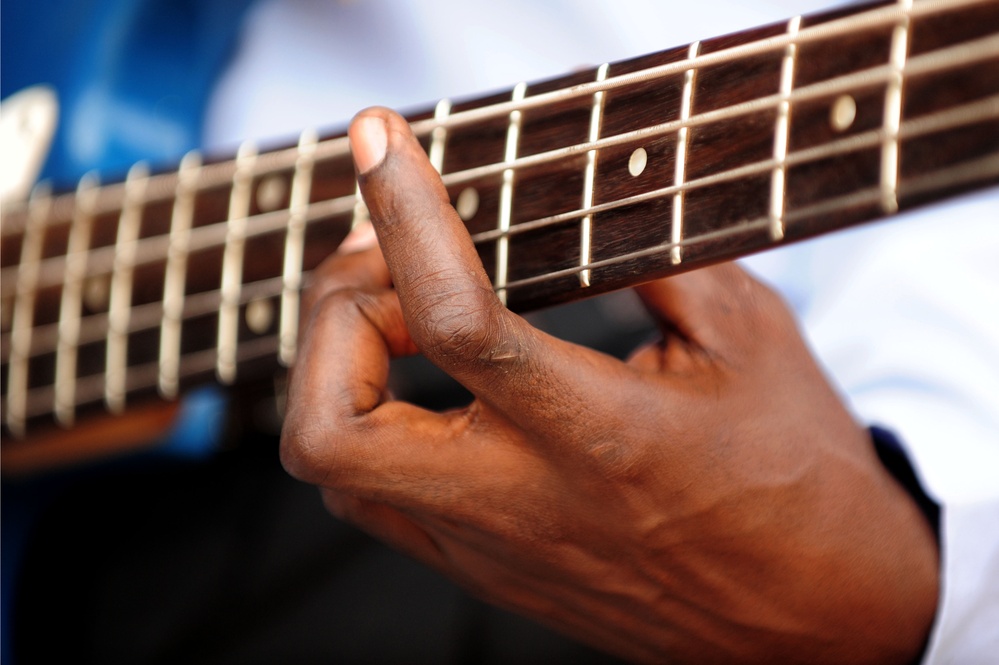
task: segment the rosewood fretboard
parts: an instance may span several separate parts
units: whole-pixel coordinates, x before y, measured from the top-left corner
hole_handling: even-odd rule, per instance
[[[584,297],[892,214],[907,207],[999,181],[999,3],[994,0],[901,0],[802,18],[613,64],[470,101],[443,101],[411,120],[472,235],[497,292],[511,308],[523,310]],[[293,362],[297,337],[298,292],[307,275],[367,212],[357,199],[346,139],[306,131],[295,146],[262,152],[246,144],[235,159],[211,162],[191,153],[177,170],[154,174],[138,164],[121,183],[101,185],[88,176],[73,193],[54,195],[40,187],[25,206],[4,211],[2,230],[2,375],[4,432],[20,435],[32,420],[52,417],[69,426],[82,408],[102,403],[115,412],[146,392],[172,397],[186,386],[215,377],[227,384]]]

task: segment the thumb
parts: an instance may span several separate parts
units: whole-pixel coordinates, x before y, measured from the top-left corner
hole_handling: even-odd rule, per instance
[[[735,263],[725,263],[651,282],[635,289],[665,335],[678,335],[688,342],[709,352],[723,354],[734,346],[773,339],[778,329],[783,330],[794,325],[789,312],[778,295],[757,281]]]

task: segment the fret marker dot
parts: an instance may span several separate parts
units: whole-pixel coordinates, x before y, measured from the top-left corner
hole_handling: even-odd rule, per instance
[[[245,312],[245,317],[246,323],[251,332],[259,335],[267,332],[271,327],[274,320],[274,307],[270,300],[266,299],[259,299],[250,302],[246,307]]]
[[[87,309],[91,312],[100,312],[104,311],[108,308],[110,297],[110,274],[104,274],[90,277],[85,281],[83,289],[83,301]]]
[[[849,128],[853,123],[855,119],[857,110],[856,103],[852,96],[848,95],[842,95],[835,100],[830,111],[830,124],[835,131],[841,132]]]
[[[282,206],[286,198],[287,192],[287,185],[283,177],[277,175],[273,175],[266,178],[259,184],[256,194],[256,201],[260,210],[264,212],[269,212],[277,209]]]
[[[473,218],[478,210],[480,201],[478,192],[475,188],[470,187],[463,190],[458,197],[455,206],[456,210],[463,221],[467,221]]]
[[[648,156],[646,150],[640,147],[633,152],[629,158],[628,167],[629,172],[632,176],[636,177],[642,174],[647,166]]]

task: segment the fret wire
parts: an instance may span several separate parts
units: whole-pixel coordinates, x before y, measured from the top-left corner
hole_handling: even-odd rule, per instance
[[[301,288],[306,226],[309,209],[318,133],[314,130],[306,130],[300,136],[290,195],[290,205],[283,266],[279,332],[279,361],[286,367],[293,363],[297,349],[300,300],[299,292]]]
[[[440,124],[431,131],[431,142],[428,157],[431,164],[439,174],[443,172],[443,164],[447,133],[447,128],[443,124]],[[441,99],[435,107],[434,118],[437,122],[443,123],[451,112],[452,104],[449,99]]]
[[[452,114],[443,125],[450,129],[504,115],[516,110],[522,111],[594,94],[599,90],[607,91],[683,72],[685,67],[692,66],[699,68],[726,63],[786,48],[791,43],[804,44],[845,35],[861,28],[875,28],[896,23],[903,17],[920,18],[987,2],[993,0],[924,0],[905,10],[896,5],[884,6],[805,28],[792,37],[785,34],[731,47],[701,56],[692,64],[686,61],[670,63],[610,78],[600,83],[592,82],[533,96],[518,102],[509,101]],[[258,175],[286,169],[295,162],[296,150],[292,148],[267,152]],[[117,211],[124,185],[118,183],[102,187],[96,213]],[[320,141],[317,147],[317,159],[349,154],[348,140],[344,135]],[[206,188],[228,183],[234,165],[225,162],[205,167]],[[176,173],[152,176],[149,188],[159,192],[146,201],[151,202],[169,199],[173,190],[170,184]],[[438,125],[436,120],[430,119],[411,123],[417,134],[432,132]],[[54,198],[53,207],[64,209],[71,206],[72,194],[64,194]],[[12,224],[2,230],[3,234],[20,232],[20,226]],[[66,223],[68,219],[60,217],[53,222]]]
[[[900,128],[900,137],[905,139],[913,138],[970,124],[999,116],[999,94],[948,110],[906,120]],[[825,144],[789,153],[785,161],[785,166],[793,166],[878,146],[881,141],[881,129],[874,129]],[[598,205],[586,210],[582,209],[518,224],[509,230],[509,236],[580,218],[587,213],[596,214],[628,205],[671,196],[675,193],[675,187],[669,186]],[[777,164],[772,158],[683,183],[683,187],[688,190],[727,182],[772,171]],[[132,324],[129,334],[157,326],[163,310],[159,302],[133,308]],[[213,291],[215,299],[207,299],[197,308],[191,307],[201,294],[193,294],[185,299],[184,316],[188,318],[207,314],[218,307],[218,292]],[[54,325],[36,328],[34,334],[35,344],[31,356],[47,354],[55,337]],[[495,241],[498,232],[494,230],[472,235],[473,242],[478,244]],[[105,324],[104,314],[88,316],[94,329],[100,331]],[[103,334],[99,332],[93,335],[81,337],[81,344],[99,340]],[[253,285],[245,285],[242,304],[248,303]],[[253,298],[277,294],[266,290],[252,291]],[[147,326],[140,325],[140,321],[146,322]]]
[[[965,183],[984,177],[999,177],[999,155],[991,155],[971,163],[939,169],[923,176],[915,186],[906,185],[906,193],[916,194],[934,189],[938,187]],[[792,211],[785,216],[785,224],[792,225],[797,221],[862,205],[876,205],[881,199],[881,187],[877,186],[856,191]],[[508,290],[545,282],[573,275],[583,268],[595,270],[642,258],[646,258],[671,252],[672,242],[661,245],[650,247],[594,262],[584,267],[575,266],[511,282],[507,286]],[[706,242],[737,236],[747,232],[765,230],[769,225],[769,215],[741,223],[734,227],[723,228],[696,236],[684,238],[682,242],[685,247]]]
[[[590,82],[530,97],[520,101],[509,101],[456,113],[449,117],[447,124],[449,129],[504,116],[514,111],[524,111],[591,95],[599,90],[610,91],[622,87],[681,73],[690,68],[704,68],[785,49],[790,43],[805,44],[847,35],[861,28],[871,29],[896,23],[906,15],[915,18],[929,16],[959,8],[988,2],[993,0],[924,0],[906,9],[893,5],[879,7],[841,18],[810,26],[793,36],[782,34],[731,47],[700,56],[694,61],[687,60],[665,64],[609,78],[600,83]],[[426,133],[433,130],[437,123],[429,119],[413,123],[414,131]]]
[[[221,281],[221,292],[222,300],[219,312],[217,336],[217,354],[216,371],[219,381],[224,384],[234,383],[236,376],[236,364],[235,359],[239,338],[239,306],[245,249],[247,219],[249,215],[253,190],[254,166],[258,152],[254,142],[244,142],[239,149],[231,189]]]
[[[672,121],[610,137],[520,158],[510,165],[500,163],[447,174],[442,177],[446,186],[451,187],[510,169],[517,170],[573,157],[591,150],[608,148],[638,142],[678,131],[682,127],[696,127],[777,107],[783,101],[778,93],[721,109],[691,116],[687,123]],[[999,55],[999,36],[992,36],[908,58],[905,75],[912,76],[935,73],[950,68],[979,62]],[[799,88],[793,91],[788,100],[792,104],[886,83],[893,73],[890,65],[882,65]],[[195,228],[192,232],[192,247],[205,248],[222,245],[224,237],[224,223]],[[255,216],[248,230],[249,236],[267,233],[284,228],[286,217],[284,210]],[[311,204],[316,214],[310,214],[311,219],[344,213],[354,208],[354,196],[348,196]],[[166,243],[165,236],[156,236],[140,240],[138,260],[139,264],[161,260]],[[53,257],[42,262],[38,286],[50,286],[62,283],[63,257]],[[90,261],[95,270],[109,271],[113,256],[113,252],[96,250]],[[3,270],[2,284],[15,277],[17,267]]]
[[[999,176],[999,154],[986,157],[959,165],[936,170],[904,185],[907,194],[917,194],[943,186],[959,185],[979,178]],[[875,186],[798,209],[787,214],[786,222],[790,224],[818,215],[822,215],[861,205],[876,205],[881,199],[881,187]],[[672,245],[664,244],[594,262],[584,267],[572,267],[508,283],[507,289],[513,289],[569,276],[585,268],[593,270],[669,252]],[[742,223],[735,228],[726,228],[683,239],[684,246],[719,240],[747,233],[767,230],[770,218],[766,216]],[[240,346],[238,363],[276,353],[278,336],[274,335],[249,341]],[[43,415],[52,400],[52,386],[42,386],[25,392],[22,396],[26,405],[24,417]],[[185,356],[178,376],[185,377],[212,371],[214,351],[210,349]],[[158,372],[155,362],[129,368],[130,378],[128,389],[132,391],[156,386]],[[77,395],[77,405],[100,400],[100,374],[78,379],[81,387]],[[254,283],[259,293],[246,295],[253,298],[276,294],[280,289],[279,279],[275,278]],[[210,304],[206,301],[203,305],[206,311],[210,311]]]
[[[691,116],[697,69],[692,67],[685,71],[682,92],[679,121],[682,125],[677,134],[674,176],[674,185],[676,189],[672,202],[671,241],[673,248],[670,253],[671,260],[674,265],[678,265],[682,260],[683,215],[685,170],[688,150],[688,137],[690,128],[685,125],[689,120]],[[690,45],[686,59],[691,62],[696,61],[700,51],[700,41]]]
[[[887,213],[893,213],[898,209],[897,194],[899,162],[899,149],[898,134],[902,113],[902,87],[909,40],[909,15],[905,13],[893,30],[890,51],[890,61],[891,73],[885,93],[883,125],[884,135],[881,156],[881,165],[882,209]],[[898,0],[898,6],[904,10],[909,10],[912,6],[912,0]]]
[[[782,61],[779,87],[782,100],[778,107],[774,136],[773,158],[776,164],[771,177],[770,216],[770,238],[776,242],[784,237],[784,220],[786,170],[785,163],[789,138],[790,104],[789,99],[792,93],[797,53],[797,45],[792,43],[787,46]],[[800,30],[801,15],[789,20],[787,31],[791,36]]]
[[[108,409],[113,413],[120,413],[124,410],[126,395],[127,351],[128,331],[132,309],[132,300],[136,247],[141,225],[145,190],[148,183],[149,170],[145,162],[139,162],[130,169],[126,178],[124,201],[114,248],[115,255],[108,311],[105,398]]]
[[[181,162],[177,183],[176,200],[172,213],[164,283],[163,312],[161,324],[158,381],[158,389],[162,396],[168,399],[176,397],[179,386],[178,374],[181,352],[182,317],[186,287],[187,263],[197,188],[197,182],[202,168],[200,152],[192,151],[187,154]]]
[[[8,388],[6,398],[6,420],[9,428],[15,436],[23,436],[25,423],[27,417],[28,365],[31,352],[39,260],[42,254],[48,212],[51,204],[51,194],[48,184],[43,184],[35,187],[29,200],[29,216],[22,241],[21,264],[22,269],[16,275],[16,296],[11,325],[11,351],[8,372]]]
[[[597,151],[592,149],[586,153],[586,164],[584,176],[584,185],[582,209],[587,210],[593,206],[594,188],[596,171]],[[594,94],[591,112],[588,140],[592,143],[598,141],[601,129],[604,106],[605,92],[599,91]],[[592,215],[586,214],[581,218],[580,239],[580,265],[587,265],[591,259],[592,231]],[[605,63],[597,69],[596,81],[602,81],[606,79],[609,69],[609,63]],[[579,273],[580,286],[589,287],[591,274],[589,270],[584,270]]]
[[[597,205],[589,210],[570,211],[521,223],[511,228],[507,234],[511,236],[576,219],[588,212],[594,214],[675,194],[678,189],[690,190],[731,181],[745,177],[763,174],[774,169],[777,164],[772,158],[685,182],[680,188],[669,186]],[[911,138],[975,123],[984,120],[999,117],[999,94],[972,103],[917,118],[904,121],[900,130],[900,138]],[[798,165],[877,146],[882,142],[882,129],[874,129],[787,154],[784,162],[786,166]],[[472,235],[473,243],[493,242],[497,235],[497,231],[485,231]]]
[[[94,216],[94,206],[98,183],[96,172],[90,172],[80,180],[75,198],[77,209],[70,231],[66,255],[65,280],[61,295],[58,325],[58,338],[56,356],[54,402],[53,410],[58,423],[67,427],[73,425],[75,409],[75,393],[77,377],[78,345],[82,314],[82,294]]]
[[[777,108],[782,100],[778,93],[692,116],[687,122],[671,121],[604,138],[596,142],[587,142],[519,158],[512,164],[490,164],[443,176],[445,185],[449,187],[495,175],[507,168],[518,170],[577,156],[592,149],[602,149],[637,143],[678,131],[683,127],[693,128]],[[975,63],[999,55],[999,36],[993,36],[919,55],[908,60],[905,74],[912,76],[935,73],[948,68]],[[793,104],[883,84],[891,78],[891,66],[882,65],[801,87],[793,91],[788,100]]]
[[[494,287],[502,303],[506,305],[506,295],[505,286],[507,282],[509,263],[509,239],[506,234],[510,229],[514,180],[514,169],[505,169],[502,173],[502,181],[499,200],[497,228],[500,234],[496,244],[496,263]],[[516,160],[522,119],[521,111],[510,112],[504,155],[504,163],[511,163]],[[526,82],[521,82],[513,90],[512,97],[515,102],[524,98],[527,87]]]

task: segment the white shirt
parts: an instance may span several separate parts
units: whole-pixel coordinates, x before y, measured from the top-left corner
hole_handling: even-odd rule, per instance
[[[940,603],[924,663],[984,663],[999,654],[999,218],[999,189],[953,203],[760,255],[744,262],[785,295],[799,316],[807,338],[860,421],[887,426],[902,438],[925,489],[942,507],[942,586]],[[662,49],[820,9],[816,0],[751,3],[722,0],[670,3],[649,0],[473,2],[469,0],[341,0],[267,0],[250,11],[238,55],[218,87],[207,117],[206,144],[231,146],[246,138],[287,137],[306,127],[344,122],[363,107],[378,104],[404,109],[460,93],[483,92]]]

